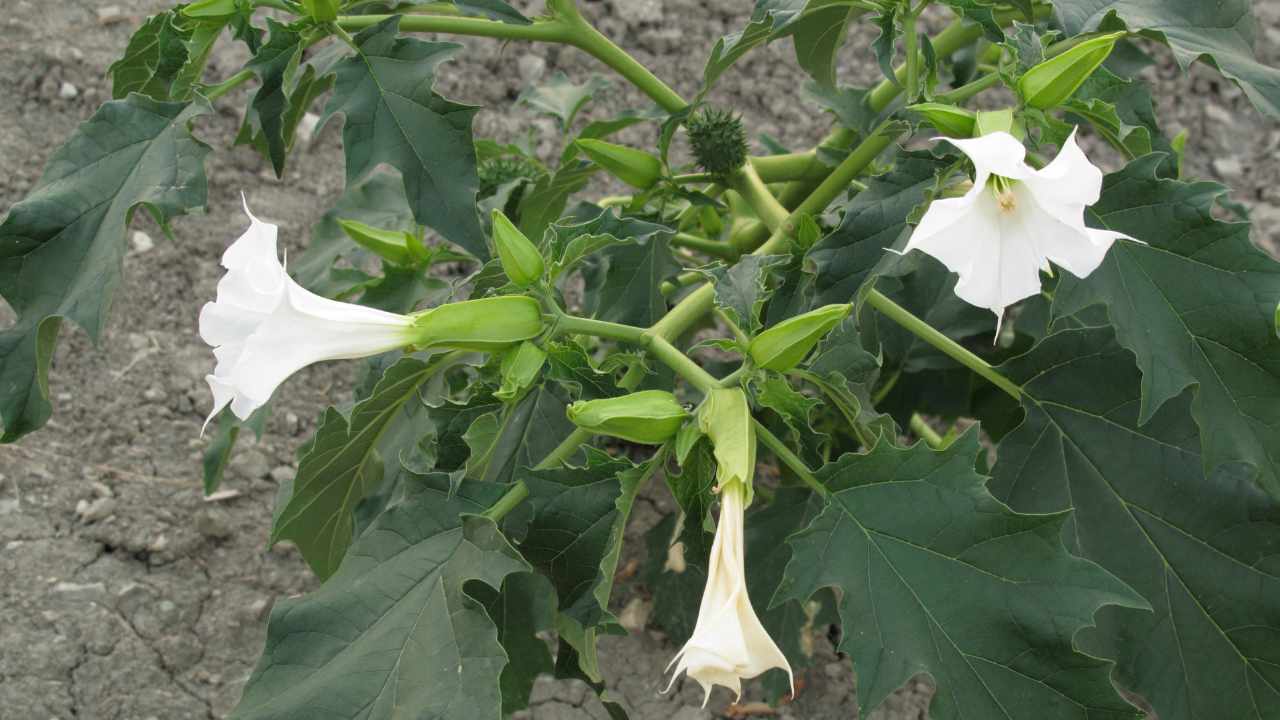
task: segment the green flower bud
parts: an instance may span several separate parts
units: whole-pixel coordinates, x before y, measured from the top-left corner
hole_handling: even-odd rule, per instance
[[[1005,132],[1017,136],[1016,125],[1012,108],[1005,108],[1000,110],[988,111],[977,111],[976,116],[973,137],[978,137],[997,132]]]
[[[1117,32],[1084,41],[1057,56],[1040,63],[1029,69],[1019,80],[1017,88],[1019,94],[1028,106],[1044,110],[1052,109],[1072,96],[1075,92],[1109,56],[1118,40],[1128,33]]]
[[[575,143],[592,161],[623,182],[642,190],[652,187],[662,175],[661,161],[655,156],[639,150],[594,139],[579,139]]]
[[[215,20],[228,18],[238,13],[237,0],[198,0],[198,1],[185,6],[180,11],[182,15],[190,18],[202,20]]]
[[[430,259],[430,254],[418,238],[410,233],[402,231],[380,229],[354,220],[340,219],[336,221],[347,236],[356,243],[391,263],[402,266],[416,266]]]
[[[714,455],[717,461],[717,475],[718,487],[723,487],[734,481],[741,481],[750,491],[756,460],[756,436],[749,404],[742,388],[715,388],[708,393],[698,411],[698,427],[712,442]]]
[[[542,277],[545,265],[540,250],[498,209],[493,209],[492,214],[492,228],[494,244],[505,274],[516,284],[523,287],[531,285]]]
[[[727,175],[737,170],[746,162],[748,150],[745,130],[739,118],[730,112],[713,109],[706,109],[691,116],[686,125],[694,155],[699,165],[707,172],[719,175]]]
[[[547,353],[533,342],[526,341],[505,355],[500,366],[501,386],[494,396],[508,402],[516,397],[536,381],[547,359]]]
[[[948,137],[965,138],[973,137],[977,117],[975,112],[954,106],[937,103],[919,103],[905,108],[920,115],[935,128]]]
[[[337,19],[339,2],[336,0],[301,0],[305,13],[320,22],[331,22]]]
[[[541,308],[537,301],[527,296],[499,296],[444,305],[415,314],[413,345],[424,348],[446,348],[486,352],[501,349],[535,337],[543,331],[543,318]]]
[[[594,433],[618,437],[638,443],[656,445],[661,444],[674,437],[690,415],[671,393],[657,390],[649,390],[618,397],[576,402],[567,407],[567,417],[577,426]]]
[[[759,334],[750,343],[748,351],[756,365],[765,369],[784,372],[798,365],[818,342],[847,316],[852,308],[849,304],[825,306],[801,315],[790,318]]]

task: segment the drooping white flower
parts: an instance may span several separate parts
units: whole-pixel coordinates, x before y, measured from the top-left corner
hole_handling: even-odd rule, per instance
[[[323,298],[301,287],[289,277],[277,251],[277,226],[255,218],[245,203],[245,210],[251,220],[250,228],[223,253],[222,264],[228,271],[218,284],[216,301],[205,304],[199,315],[199,336],[213,348],[217,362],[213,374],[205,376],[214,397],[213,409],[205,425],[227,405],[243,420],[268,401],[277,386],[295,372],[315,362],[369,356],[411,344],[414,318]]]
[[[751,604],[746,587],[743,526],[747,491],[743,482],[735,480],[725,485],[721,493],[721,513],[710,557],[707,581],[693,635],[667,667],[676,666],[671,685],[683,673],[697,681],[704,689],[704,707],[713,685],[724,686],[740,696],[741,680],[755,677],[772,668],[782,668],[791,676],[792,672],[787,659],[763,627]]]
[[[974,185],[963,197],[933,201],[904,250],[918,249],[940,260],[949,269],[959,275],[955,293],[967,303],[992,310],[999,321],[1008,305],[1041,292],[1040,271],[1051,271],[1050,262],[1084,279],[1100,265],[1112,243],[1118,238],[1133,239],[1121,233],[1085,227],[1084,210],[1099,200],[1103,176],[1078,147],[1074,130],[1054,160],[1040,171],[1025,163],[1026,148],[1008,132],[996,132],[973,139],[946,139],[970,157],[975,169]]]

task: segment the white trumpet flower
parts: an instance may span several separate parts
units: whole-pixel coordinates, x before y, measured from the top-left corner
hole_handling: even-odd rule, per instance
[[[968,155],[975,168],[973,186],[963,197],[933,201],[904,249],[917,249],[938,259],[959,277],[955,291],[960,298],[975,306],[990,309],[1000,321],[1007,306],[1041,292],[1040,271],[1051,272],[1050,262],[1083,279],[1098,268],[1115,239],[1133,239],[1121,233],[1085,227],[1084,210],[1100,198],[1103,174],[1080,150],[1073,131],[1055,159],[1040,171],[1025,163],[1026,148],[1008,132],[996,132],[972,139],[946,139]]]
[[[698,618],[692,636],[667,667],[676,666],[669,688],[683,672],[703,686],[705,706],[713,685],[722,685],[741,696],[741,680],[753,678],[772,668],[783,668],[791,676],[794,693],[794,679],[787,659],[763,627],[750,602],[745,579],[743,526],[747,489],[743,482],[735,480],[725,485],[721,493],[721,513],[710,557],[707,582],[701,602]]]
[[[277,251],[277,226],[257,219],[244,204],[252,225],[225,252],[221,260],[228,273],[218,282],[216,301],[205,304],[199,315],[199,336],[214,349],[216,368],[206,378],[215,400],[205,425],[227,405],[243,420],[268,401],[277,386],[298,370],[319,361],[365,357],[412,344],[414,318],[323,298],[299,286],[287,273]]]

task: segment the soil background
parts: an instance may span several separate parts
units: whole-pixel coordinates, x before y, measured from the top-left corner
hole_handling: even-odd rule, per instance
[[[14,446],[0,446],[0,718],[16,720],[221,718],[229,715],[260,652],[272,600],[307,591],[316,584],[290,546],[266,547],[277,483],[293,475],[295,454],[327,403],[346,400],[355,366],[338,363],[309,368],[285,384],[261,442],[242,442],[223,483],[235,496],[211,503],[201,497],[201,424],[210,401],[204,379],[213,357],[195,334],[197,312],[214,295],[219,255],[245,226],[238,197],[243,190],[258,214],[276,223],[292,251],[304,246],[310,227],[343,190],[343,168],[337,124],[320,129],[278,182],[259,155],[232,145],[242,97],[232,96],[199,123],[197,134],[216,149],[208,160],[209,204],[206,214],[178,220],[173,241],[143,222],[132,228],[122,284],[100,347],[66,323],[50,377],[56,413],[47,427]],[[51,152],[110,95],[104,68],[120,55],[132,31],[166,0],[4,0],[0,28],[0,213],[29,193]],[[1255,241],[1273,250],[1280,235],[1280,126],[1259,116],[1239,89],[1204,66],[1182,75],[1165,52],[1148,70],[1168,134],[1188,130],[1187,175],[1225,182],[1255,219]],[[513,104],[521,89],[562,71],[578,82],[609,71],[573,49],[462,38],[467,49],[441,73],[440,90],[452,99],[484,106],[476,133],[508,141],[532,132],[545,154],[556,149],[553,123]],[[585,0],[584,9],[602,30],[688,97],[696,92],[704,59],[717,38],[744,25],[751,0]],[[684,682],[666,696],[664,667],[677,646],[645,622],[649,606],[642,586],[632,581],[614,596],[632,634],[601,641],[604,670],[616,697],[640,720],[707,720],[724,715],[731,698],[720,689],[704,710],[696,683]],[[711,98],[742,113],[753,138],[765,132],[795,149],[810,146],[827,130],[830,120],[797,94],[803,81],[787,41],[750,54],[725,77]],[[857,717],[849,667],[826,646],[814,667],[799,676],[804,690],[776,716],[820,720]],[[527,716],[543,720],[604,718],[603,710],[584,684],[540,681]],[[842,81],[862,84],[876,77],[872,29],[857,28],[842,54]],[[654,483],[635,509],[626,558],[642,561],[640,536],[672,508],[661,483]],[[928,684],[919,679],[871,716],[879,720],[927,718]],[[1280,65],[1280,2],[1257,1],[1259,54],[1267,64]],[[649,103],[615,78],[587,115],[601,117]],[[224,39],[211,63],[211,78],[229,77],[246,61],[242,48]],[[13,320],[0,300],[0,328]],[[759,700],[760,688],[751,686],[744,700]]]

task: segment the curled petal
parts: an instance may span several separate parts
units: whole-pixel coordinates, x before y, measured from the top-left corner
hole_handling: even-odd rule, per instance
[[[971,193],[981,189],[992,174],[1020,181],[1036,172],[1025,163],[1026,150],[1022,143],[1009,133],[1001,131],[969,139],[941,138],[954,145],[966,154],[975,167],[975,188]]]

